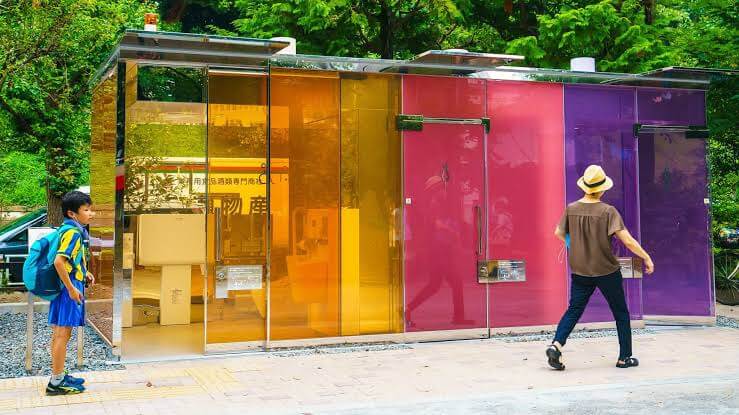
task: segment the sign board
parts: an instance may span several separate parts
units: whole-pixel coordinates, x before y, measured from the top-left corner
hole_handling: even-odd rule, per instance
[[[630,278],[642,278],[643,274],[642,270],[643,264],[643,260],[638,257],[619,257],[618,261],[621,267],[621,271],[623,279]]]
[[[484,284],[504,282],[526,282],[525,260],[488,260],[486,261],[478,261],[478,282]]]
[[[216,266],[216,289],[215,298],[228,298],[228,291],[253,290],[262,289],[262,275],[263,269],[262,265],[234,265],[230,266]]]

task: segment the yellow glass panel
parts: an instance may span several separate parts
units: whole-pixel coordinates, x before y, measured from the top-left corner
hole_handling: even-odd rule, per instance
[[[271,71],[270,144],[271,173],[270,200],[272,223],[272,236],[270,276],[271,340],[294,339],[338,336],[340,332],[339,321],[339,278],[340,142],[339,119],[340,80],[337,73],[281,69]]]
[[[262,340],[266,339],[266,288],[264,274],[267,240],[266,158],[267,150],[267,75],[216,71],[209,73],[208,90],[208,160],[207,182],[208,202],[208,296],[206,342],[210,344]]]
[[[117,92],[117,71],[113,70],[110,74],[104,77],[92,92],[91,130],[90,179],[90,193],[94,203],[95,217],[90,225],[90,231],[92,238],[91,249],[93,256],[91,271],[96,276],[97,284],[87,289],[85,294],[88,299],[95,300],[87,303],[87,319],[112,343],[113,299],[113,250],[115,191],[115,169],[116,126],[117,118],[116,108]]]
[[[122,357],[134,359],[202,353],[204,340],[203,329],[206,252],[205,233],[206,222],[205,207],[206,115],[205,92],[205,75],[203,69],[128,65],[126,69],[124,221],[123,248],[123,284],[130,285],[130,289],[122,289]]]
[[[342,191],[341,228],[341,335],[351,335],[402,332],[402,286],[400,229],[401,195],[401,144],[400,135],[395,126],[395,119],[400,107],[400,78],[392,76],[370,75],[359,79],[347,77],[341,80],[341,184]]]

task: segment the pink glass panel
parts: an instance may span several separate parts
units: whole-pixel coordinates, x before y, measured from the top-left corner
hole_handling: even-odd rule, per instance
[[[477,118],[485,116],[485,80],[479,79],[430,76],[409,76],[403,77],[403,113],[422,115],[426,117],[455,118]]]
[[[556,324],[567,304],[568,295],[566,258],[564,254],[564,245],[554,237],[553,231],[561,215],[565,201],[564,182],[563,85],[502,81],[488,81],[487,99],[492,128],[488,136],[487,158],[488,164],[488,258],[493,259],[507,259],[524,260],[526,268],[526,282],[493,283],[490,287],[490,318],[492,327],[500,327]]]
[[[479,125],[443,124],[425,124],[422,131],[404,131],[405,263],[405,277],[406,331],[461,329],[486,327],[485,298],[485,287],[476,282],[476,269],[478,236],[476,207],[483,208],[484,192],[483,168],[484,158],[484,129]]]

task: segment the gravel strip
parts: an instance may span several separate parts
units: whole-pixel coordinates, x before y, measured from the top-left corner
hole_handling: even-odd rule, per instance
[[[408,349],[413,348],[408,344],[385,343],[360,343],[356,344],[326,345],[321,346],[280,349],[269,354],[272,356],[281,357],[287,357],[300,356],[314,354],[337,354],[359,352],[365,352]]]
[[[35,313],[34,322],[33,367],[31,373],[27,373],[25,369],[26,337],[26,327],[27,315],[23,313],[1,313],[0,318],[0,352],[0,378],[10,378],[26,376],[49,375],[51,362],[50,353],[51,328],[48,324],[48,313]],[[66,363],[66,367],[70,372],[100,370],[113,370],[124,369],[123,365],[106,363],[106,360],[112,359],[111,351],[107,344],[100,338],[95,330],[88,326],[85,330],[84,356],[85,364],[80,370],[75,367],[77,352],[76,330],[74,330],[68,348]]]
[[[739,320],[719,315],[718,317],[717,315],[717,326],[722,327],[728,327],[732,328],[739,329]]]
[[[535,334],[504,334],[492,336],[491,339],[494,339],[509,343],[526,342],[550,342],[554,336],[555,332],[553,331],[542,331]],[[597,329],[599,330],[573,331],[569,337],[570,339],[575,338],[599,338],[617,336],[617,332],[616,329]],[[643,335],[649,335],[657,333],[654,329],[646,328],[641,328],[639,329],[632,329],[632,335],[636,336]]]

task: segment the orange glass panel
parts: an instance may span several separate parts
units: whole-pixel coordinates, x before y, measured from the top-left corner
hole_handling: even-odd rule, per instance
[[[231,72],[209,72],[208,89],[208,157],[207,180],[208,220],[207,245],[208,249],[207,316],[206,339],[207,344],[262,340],[266,339],[266,305],[264,267],[266,262],[267,224],[266,174],[267,134],[267,75]]]
[[[91,241],[91,249],[93,256],[91,271],[96,277],[97,284],[86,289],[86,297],[94,301],[87,303],[87,317],[89,322],[97,327],[99,331],[108,341],[112,342],[113,300],[113,266],[115,182],[116,110],[117,88],[117,71],[113,71],[101,81],[93,91],[92,98],[90,172],[90,193],[94,203],[95,217],[90,225]]]
[[[340,83],[338,74],[331,72],[305,71],[283,69],[271,71],[270,90],[270,164],[271,174],[270,197],[270,212],[272,219],[270,282],[270,340],[310,338],[340,335],[339,318],[339,265],[340,133],[339,129],[340,107]]]
[[[400,105],[400,81],[399,77],[370,75],[359,79],[347,77],[341,79],[341,187],[342,193],[341,216],[341,335],[352,335],[397,332],[402,331],[402,257],[400,228],[401,224],[401,137],[394,124]]]

